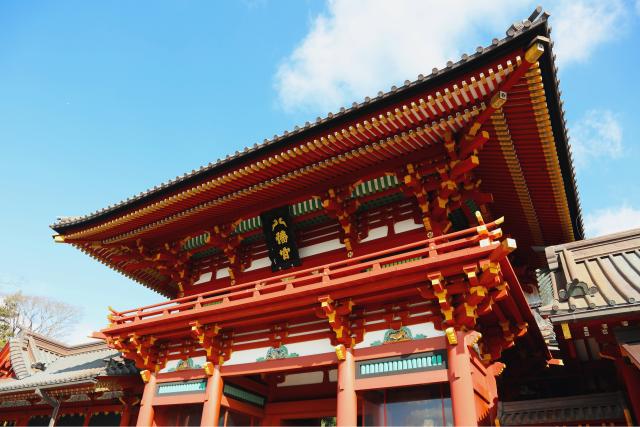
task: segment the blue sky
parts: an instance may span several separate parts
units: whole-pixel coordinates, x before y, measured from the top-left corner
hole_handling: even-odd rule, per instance
[[[53,297],[84,307],[83,315],[68,341],[74,342],[105,325],[106,305],[122,309],[157,302],[161,297],[110,270],[69,246],[53,244],[48,226],[57,216],[84,214],[113,203],[249,145],[337,109],[430,70],[503,36],[510,22],[525,19],[536,4],[525,1],[468,2],[386,1],[265,1],[209,2],[203,1],[73,2],[6,0],[0,3],[0,190],[1,201],[0,292],[16,291]],[[640,201],[638,197],[640,124],[637,115],[640,26],[640,1],[555,1],[549,5],[565,107],[576,160],[581,201],[590,236],[640,226]]]

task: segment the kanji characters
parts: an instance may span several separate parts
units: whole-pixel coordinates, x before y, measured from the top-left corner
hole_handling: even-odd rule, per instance
[[[272,232],[279,224],[285,226],[283,227],[287,227],[287,225],[285,221],[284,221],[282,217],[280,217],[276,219],[273,219],[272,226]]]
[[[279,230],[279,231],[275,233],[275,239],[278,245],[282,245],[288,243],[288,236],[285,230]]]
[[[284,248],[280,249],[279,253],[283,260],[285,260],[285,261],[290,259],[290,253],[291,249],[288,247],[282,247]]]

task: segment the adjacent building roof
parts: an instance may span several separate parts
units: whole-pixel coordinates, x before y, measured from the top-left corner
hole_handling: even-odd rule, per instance
[[[624,410],[625,406],[623,396],[619,393],[603,393],[597,394],[520,401],[500,403],[499,414],[500,424],[512,426],[523,425],[575,425],[580,422],[593,422],[621,420],[625,419]]]
[[[538,283],[543,304],[540,309],[543,314],[557,316],[570,314],[596,316],[623,309],[627,312],[631,310],[640,310],[640,228],[619,233],[560,245],[547,247],[545,252],[548,265],[548,269],[538,271]]]
[[[130,375],[136,374],[137,370],[132,362],[124,359],[118,351],[108,348],[104,342],[99,342],[72,346],[68,346],[38,334],[28,332],[24,332],[13,338],[6,345],[9,349],[14,378],[0,380],[0,395],[10,393],[33,390],[37,388],[50,388],[82,383],[95,382],[100,377],[107,376]]]
[[[627,356],[632,363],[640,370],[640,343],[630,343],[628,344],[622,344],[621,347],[623,355]]]

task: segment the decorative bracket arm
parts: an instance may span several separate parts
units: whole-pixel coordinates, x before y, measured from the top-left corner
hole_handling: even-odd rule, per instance
[[[353,246],[358,243],[358,239],[355,224],[355,214],[361,203],[356,199],[350,199],[352,185],[350,187],[337,189],[333,188],[329,189],[327,193],[321,198],[323,208],[333,217],[337,219],[341,229],[341,242],[344,244],[347,251],[348,257],[353,257]]]
[[[206,360],[212,363],[220,365],[230,358],[231,354],[231,349],[224,345],[220,326],[217,324],[211,324],[203,325],[196,321],[191,323],[191,334],[193,339],[197,341],[206,354]]]
[[[332,345],[337,345],[341,344],[346,347],[351,348],[357,344],[363,338],[363,333],[353,334],[349,317],[353,308],[353,302],[350,300],[340,304],[332,300],[331,296],[324,296],[317,299],[320,303],[320,315],[327,319],[333,333],[332,340]]]

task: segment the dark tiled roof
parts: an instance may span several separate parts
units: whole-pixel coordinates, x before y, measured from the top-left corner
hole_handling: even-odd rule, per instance
[[[373,98],[367,97],[360,103],[354,102],[350,108],[341,108],[337,113],[330,113],[324,118],[318,117],[314,123],[306,122],[303,127],[297,126],[291,131],[284,131],[282,135],[278,135],[240,151],[195,170],[115,204],[83,216],[60,217],[51,227],[57,232],[63,233],[73,227],[92,224],[143,205],[176,191],[186,188],[209,177],[232,170],[241,163],[254,157],[266,155],[289,144],[295,139],[304,137],[323,128],[349,120],[360,114],[364,114],[384,107],[399,96],[408,96],[427,87],[433,86],[449,79],[454,75],[476,64],[491,60],[513,42],[537,35],[549,36],[550,29],[547,25],[548,14],[538,7],[528,19],[512,25],[507,31],[506,37],[502,39],[495,38],[489,46],[476,48],[475,52],[469,55],[464,53],[459,61],[448,61],[443,69],[433,68],[432,73],[426,76],[421,74],[415,81],[406,80],[401,87],[392,86],[389,92],[380,92]],[[554,87],[549,99],[554,131],[563,179],[576,238],[582,238],[582,223],[579,200],[572,163],[570,148],[566,134],[566,124],[560,97],[559,82],[557,78],[557,70],[552,57],[548,64],[552,82],[545,82],[545,86]]]
[[[10,339],[9,343],[11,363],[16,379],[9,379],[0,381],[0,394],[31,390],[38,387],[72,383],[94,381],[98,376],[127,375],[137,374],[137,370],[131,361],[123,359],[118,351],[107,348],[105,343],[99,342],[74,346],[68,346],[38,334],[30,332],[23,332]],[[32,366],[37,363],[44,363],[45,370],[41,371]]]
[[[604,309],[623,308],[636,310],[640,309],[640,228],[624,232],[546,248],[546,256],[549,269],[538,272],[538,283],[543,304],[540,310],[544,315],[559,315],[573,313],[599,312]]]
[[[47,387],[82,382],[91,382],[101,376],[122,375],[131,375],[137,372],[131,362],[123,361],[118,351],[110,349],[102,349],[100,350],[60,357],[46,366],[45,372],[34,370],[34,374],[18,380],[9,380],[0,382],[0,394],[33,389],[37,387]]]
[[[565,424],[575,425],[575,423],[587,421],[592,422],[618,420],[624,420],[624,399],[619,393],[603,393],[599,394],[562,397],[511,402],[501,402],[499,412],[500,425],[538,425]]]

